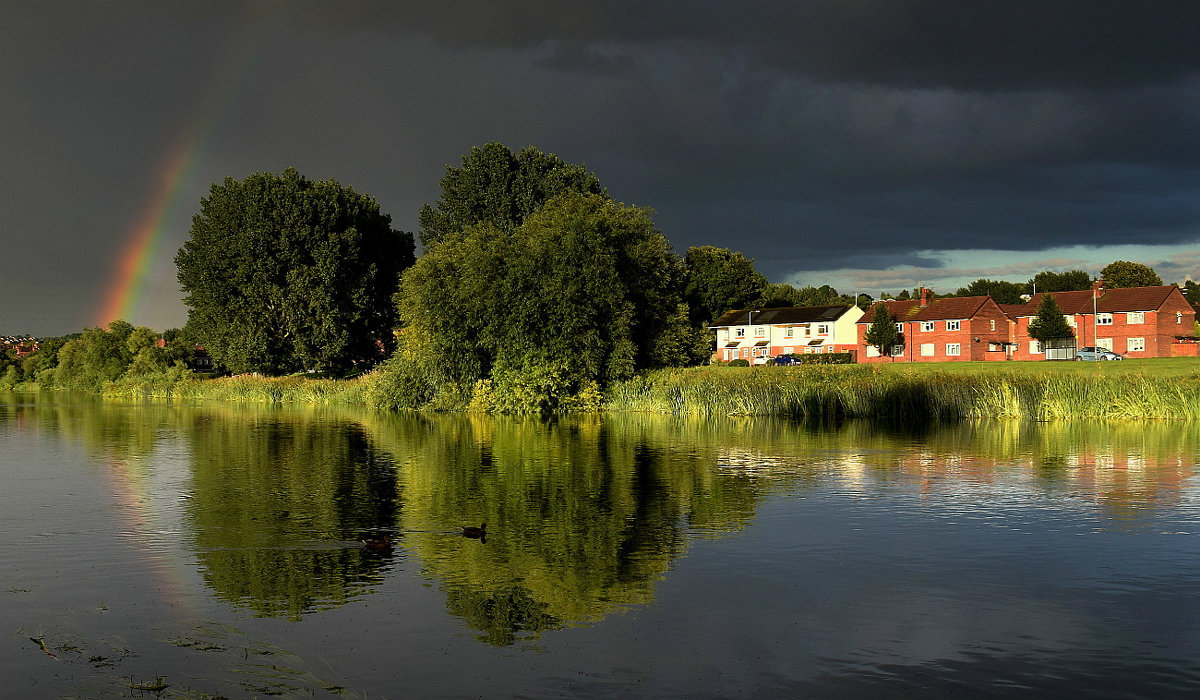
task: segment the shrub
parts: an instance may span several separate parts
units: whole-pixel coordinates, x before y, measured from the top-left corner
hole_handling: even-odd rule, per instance
[[[728,364],[729,367],[746,367],[751,366],[747,360],[740,358],[730,361]]]

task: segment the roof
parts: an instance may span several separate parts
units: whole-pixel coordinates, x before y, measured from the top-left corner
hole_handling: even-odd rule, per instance
[[[750,314],[753,313],[753,325],[781,325],[820,322],[834,322],[850,309],[851,305],[826,305],[828,306],[787,307],[760,309],[740,309],[729,311],[714,320],[710,327],[726,327],[744,325],[750,325]]]
[[[1105,289],[1095,304],[1095,312],[1102,313],[1141,311],[1151,311],[1159,309],[1177,287],[1173,285]],[[1020,316],[1036,316],[1038,307],[1044,297],[1048,294],[1053,297],[1065,315],[1088,314],[1093,312],[1093,290],[1078,291],[1041,293],[1032,297],[1027,303],[1003,309],[1013,318]]]
[[[934,299],[923,309],[920,305],[920,300],[884,301],[890,314],[899,321],[920,321],[968,319],[977,314],[992,298],[987,296],[971,296],[969,297],[946,297]],[[872,323],[874,316],[874,304],[857,323]]]

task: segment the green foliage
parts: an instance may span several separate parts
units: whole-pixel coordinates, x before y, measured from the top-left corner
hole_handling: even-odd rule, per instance
[[[1073,337],[1074,331],[1065,319],[1061,309],[1051,294],[1043,294],[1039,303],[1037,314],[1029,323],[1028,332],[1029,336],[1043,342]]]
[[[547,202],[557,196],[569,193],[603,195],[604,191],[595,175],[579,164],[567,164],[553,154],[544,154],[531,145],[514,154],[508,147],[497,142],[491,142],[475,148],[463,158],[461,167],[449,167],[441,181],[441,195],[435,205],[424,205],[419,214],[421,243],[428,249],[449,235],[478,224],[485,224],[500,230],[510,230],[520,225]]]
[[[712,246],[690,247],[684,257],[686,272],[684,296],[690,308],[689,315],[691,323],[698,326],[711,321],[728,311],[745,307],[760,298],[767,283],[765,277],[756,271],[752,260],[745,258],[742,253]]]
[[[80,338],[66,343],[58,352],[58,365],[54,375],[55,388],[99,392],[106,382],[114,381],[126,373],[133,359],[127,343],[134,327],[123,321],[114,321],[109,326],[109,330],[98,328],[87,328]]]
[[[854,355],[850,353],[829,353],[817,354],[800,354],[792,355],[800,364],[807,365],[832,364],[854,364]]]
[[[870,418],[901,422],[915,420],[926,426],[931,419],[953,420],[986,418],[1116,420],[1145,419],[1200,420],[1200,378],[1192,364],[1184,363],[1187,374],[1156,376],[1102,372],[1074,363],[1061,363],[1062,372],[1041,371],[1044,363],[960,363],[974,366],[951,371],[936,366],[888,365],[766,367],[750,372],[731,372],[722,368],[689,368],[651,372],[610,387],[607,396],[609,410],[719,417],[733,415],[767,415],[809,419]],[[981,372],[979,365],[1001,364],[1005,367]]]
[[[1023,284],[980,278],[966,287],[958,289],[955,296],[991,296],[997,303],[1006,304],[1021,304],[1021,295],[1029,292],[1028,286]]]
[[[735,359],[726,364],[730,367],[749,367],[750,365],[749,361],[740,357]]]
[[[234,372],[258,372],[275,375],[304,370],[341,371],[377,361],[392,344],[396,313],[391,301],[401,271],[413,262],[412,235],[391,230],[389,216],[380,212],[377,201],[331,180],[314,183],[290,168],[279,174],[254,174],[239,182],[230,178],[213,185],[192,223],[190,238],[176,255],[179,281],[189,308],[188,328],[219,364]]]
[[[479,380],[489,380],[499,410],[562,410],[563,402],[590,382],[602,385],[630,377],[635,370],[684,363],[695,340],[687,330],[678,290],[683,266],[645,210],[621,205],[601,196],[568,194],[553,201],[510,231],[485,223],[447,234],[404,275],[398,303],[406,329],[425,348],[424,366],[398,367],[409,360],[401,359],[388,370],[406,378],[404,386],[422,389],[403,395],[417,399],[443,392],[447,383],[465,388],[463,394]]]
[[[892,316],[885,303],[881,302],[875,305],[873,319],[865,335],[866,344],[877,347],[881,355],[890,355],[892,348],[902,344],[902,337],[896,326],[896,319]]]
[[[1140,263],[1119,260],[1111,263],[1101,270],[1100,276],[1108,288],[1122,288],[1148,286],[1158,286],[1163,284],[1159,275],[1150,267]]]
[[[817,287],[809,286],[798,288],[786,283],[769,284],[764,288],[761,296],[753,305],[759,308],[817,306],[841,304],[854,305],[862,298],[862,294],[857,301],[855,296],[841,294],[834,288],[828,285]]]
[[[1189,303],[1195,304],[1200,303],[1200,284],[1188,278],[1181,289]]]
[[[1059,273],[1051,271],[1043,271],[1034,276],[1028,283],[1031,288],[1036,288],[1037,293],[1068,291],[1081,291],[1090,289],[1092,285],[1092,276],[1084,270],[1071,270]]]

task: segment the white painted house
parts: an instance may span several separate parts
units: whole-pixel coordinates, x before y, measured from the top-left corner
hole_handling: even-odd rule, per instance
[[[716,346],[714,360],[724,362],[743,358],[753,364],[763,364],[770,358],[790,354],[828,353],[853,351],[856,347],[856,321],[865,313],[854,305],[830,305],[824,306],[732,310],[722,315],[710,325],[716,332]]]

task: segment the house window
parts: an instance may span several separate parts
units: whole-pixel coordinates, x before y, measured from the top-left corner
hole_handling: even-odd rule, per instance
[[[1132,337],[1127,339],[1127,352],[1143,352],[1145,349],[1145,339],[1141,337]]]
[[[1113,321],[1113,315],[1110,313],[1098,313],[1096,316],[1096,323],[1099,325],[1112,325]]]
[[[737,328],[736,331],[736,337],[740,339],[745,337],[745,328]]]
[[[951,343],[946,345],[946,356],[959,356],[961,353],[961,345],[958,343]]]
[[[903,333],[903,323],[898,322],[898,323],[894,324],[896,325],[896,329],[898,333]]]
[[[1176,312],[1176,323],[1181,325],[1182,321],[1182,312]]]
[[[1145,321],[1144,312],[1127,312],[1127,324],[1144,324]]]
[[[1113,349],[1113,338],[1099,338],[1096,342],[1097,346],[1105,349],[1111,352]]]
[[[921,331],[925,332],[930,331],[934,331],[935,323],[931,321],[925,321],[921,323]]]
[[[829,332],[829,324],[817,324],[817,335],[827,335]]]
[[[866,357],[873,358],[881,356],[879,350],[876,346],[871,345],[866,347]]]
[[[760,337],[765,337],[766,328],[762,326],[758,326],[760,327],[755,327],[755,337],[762,338]]]
[[[1042,354],[1044,351],[1044,349],[1041,342],[1037,340],[1031,340],[1029,344],[1029,350],[1030,354]]]
[[[904,351],[904,345],[895,345],[891,347],[891,356],[899,356],[903,355]]]
[[[946,321],[946,331],[956,331],[960,330],[961,324],[960,320],[955,320],[951,321]]]
[[[786,332],[785,334],[787,338],[792,338],[794,335],[794,327],[788,327],[786,328]]]
[[[920,355],[923,357],[930,357],[934,356],[935,352],[935,343],[924,343],[920,345]]]
[[[789,354],[794,354],[794,347],[793,347],[788,346],[784,348],[784,354],[791,355]]]
[[[1072,315],[1064,315],[1064,320],[1069,326],[1073,328],[1077,326],[1076,318]]]
[[[991,332],[996,330],[996,320],[991,318],[990,323],[990,328]]]

